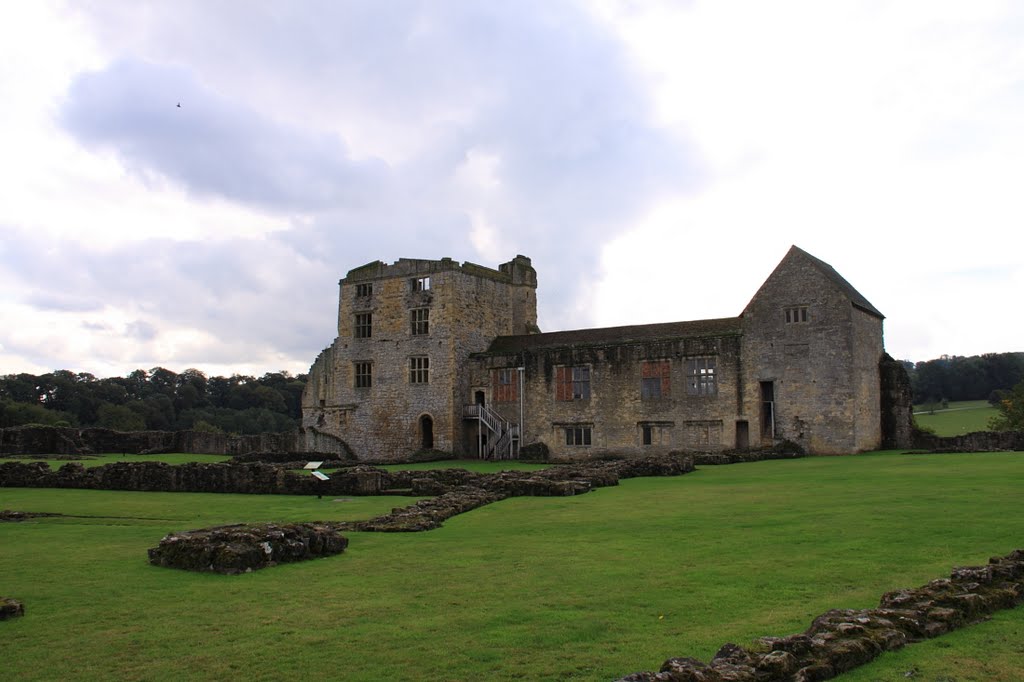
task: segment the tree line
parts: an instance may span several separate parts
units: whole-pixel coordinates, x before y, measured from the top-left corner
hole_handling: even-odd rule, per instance
[[[137,369],[124,377],[98,378],[91,374],[60,370],[38,376],[25,373],[0,376],[0,427],[34,424],[81,427],[100,427],[123,431],[150,430],[194,430],[244,434],[287,431],[297,428],[301,419],[301,401],[306,375],[293,376],[287,371],[267,373],[260,377],[241,375],[207,377],[202,371],[189,368],[179,374],[159,366],[149,370]]]
[[[1009,391],[1024,380],[1024,353],[996,353],[965,357],[961,356],[942,356],[936,359],[915,363],[903,361],[910,376],[915,404],[940,403],[944,401],[987,400],[997,403],[1001,392]]]

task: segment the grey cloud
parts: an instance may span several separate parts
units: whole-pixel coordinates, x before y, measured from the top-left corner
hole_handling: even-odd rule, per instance
[[[495,266],[471,246],[469,213],[480,208],[497,227],[505,260],[520,252],[532,256],[540,274],[542,317],[563,328],[591,323],[572,312],[589,279],[596,277],[602,246],[656,197],[700,184],[702,173],[690,149],[651,125],[648,103],[617,42],[573,4],[546,3],[311,2],[293,5],[247,3],[99,4],[88,10],[102,39],[121,49],[121,58],[100,71],[79,75],[69,90],[60,121],[83,145],[113,150],[136,175],[169,177],[199,197],[217,197],[265,209],[306,215],[266,241],[135,243],[102,253],[64,245],[44,267],[18,264],[26,280],[75,264],[46,290],[69,286],[102,300],[124,301],[171,324],[189,324],[222,338],[262,339],[292,357],[311,360],[335,336],[336,282],[348,269],[375,259],[451,257]],[[390,162],[354,160],[331,122],[372,122],[418,139],[417,153]],[[492,195],[476,195],[456,181],[457,170],[471,150],[498,156],[499,189]],[[269,283],[279,278],[292,283],[286,289]]]
[[[190,70],[126,57],[101,71],[81,74],[71,86],[61,114],[62,123],[82,144],[114,149],[139,175],[156,172],[176,180],[198,195],[214,195],[266,207],[310,210],[320,207],[358,203],[388,176],[385,164],[378,162],[353,162],[341,140],[330,134],[307,131],[274,122],[259,111],[224,99],[198,81]]]
[[[125,326],[124,334],[130,337],[142,341],[148,341],[153,339],[157,336],[158,332],[154,326],[143,320],[135,320]]]

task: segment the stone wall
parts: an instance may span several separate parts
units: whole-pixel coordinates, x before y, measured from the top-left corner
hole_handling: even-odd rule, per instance
[[[746,374],[744,404],[749,412],[751,443],[771,444],[762,400],[762,383],[773,385],[774,437],[792,440],[814,454],[845,454],[877,448],[881,441],[878,363],[882,355],[882,319],[853,305],[851,291],[838,282],[845,282],[828,266],[794,247],[764,283],[744,311],[743,361]],[[787,321],[787,309],[801,312],[799,321]]]
[[[447,258],[439,261],[402,259],[393,264],[372,263],[352,271],[340,283],[338,337],[315,361],[303,397],[303,426],[317,438],[332,436],[345,442],[356,458],[405,462],[417,450],[433,448],[462,455],[463,434],[462,404],[471,402],[464,364],[470,353],[483,350],[496,335],[524,333],[536,328],[536,274],[527,258],[519,256],[495,270],[468,263],[461,265]],[[427,359],[426,382],[411,382],[411,358]],[[413,333],[412,314],[415,309],[429,315],[426,333]],[[371,367],[369,386],[356,387],[355,368],[357,363]],[[357,334],[356,316],[371,315],[370,336]],[[428,289],[418,290],[412,282],[429,276]],[[326,451],[321,442],[308,445]]]
[[[348,539],[339,534],[331,522],[306,522],[287,524],[238,524],[169,534],[162,539],[158,546],[148,550],[149,561],[152,565],[202,572],[213,572],[230,575],[250,572],[282,563],[296,562],[339,554],[348,546]]]
[[[881,395],[881,405],[882,449],[899,449],[913,447],[915,429],[913,415],[913,393],[909,376],[904,366],[886,353],[879,364]]]
[[[947,437],[937,436],[915,430],[913,448],[935,452],[979,452],[1002,451],[1024,451],[1024,431],[992,432],[976,432],[957,436]]]
[[[194,431],[151,431],[123,432],[97,428],[82,429],[46,426],[22,426],[0,429],[0,455],[27,454],[85,455],[103,453],[149,454],[178,452],[183,453],[231,455],[257,451],[300,452],[304,450],[304,438],[299,432],[269,433],[242,436]]]

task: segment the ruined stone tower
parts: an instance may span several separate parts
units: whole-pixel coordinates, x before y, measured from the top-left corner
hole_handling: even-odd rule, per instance
[[[470,354],[485,349],[496,336],[528,334],[537,331],[536,295],[537,277],[529,258],[519,255],[496,270],[467,262],[460,264],[450,259],[435,260],[401,259],[389,265],[377,260],[352,270],[340,282],[337,338],[317,359],[311,369],[303,399],[303,422],[309,450],[331,452],[344,447],[364,458],[368,452],[385,459],[401,459],[418,450],[435,449],[464,455],[464,406],[475,401],[469,389],[468,362]]]

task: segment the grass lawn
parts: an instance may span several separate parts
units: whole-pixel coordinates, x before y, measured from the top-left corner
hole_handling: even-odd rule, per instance
[[[181,464],[189,462],[220,462],[230,460],[231,456],[221,455],[189,454],[177,453],[144,455],[113,453],[107,453],[80,459],[49,459],[45,454],[37,457],[12,459],[8,458],[0,458],[0,464],[11,461],[24,462],[41,461],[46,462],[55,470],[68,463],[72,462],[80,464],[88,468],[118,462],[146,462],[159,461],[171,464]]]
[[[349,550],[339,556],[234,576],[196,574],[148,566],[145,553],[165,532],[240,521],[366,518],[410,501],[406,498],[328,498],[61,490],[0,489],[0,508],[68,513],[104,518],[49,518],[0,525],[0,594],[25,601],[27,616],[0,624],[5,679],[264,679],[321,678],[350,680],[611,679],[636,670],[655,669],[670,655],[708,659],[722,643],[802,631],[813,617],[831,608],[875,606],[883,592],[945,576],[953,565],[979,564],[1024,545],[1024,517],[1020,513],[1024,458],[1020,453],[903,456],[892,453],[707,467],[678,478],[634,479],[575,498],[512,498],[451,519],[440,529],[424,533],[351,533]],[[842,679],[897,680],[915,666],[934,675],[917,679],[1016,680],[1024,676],[1024,609],[1016,609],[979,626],[892,654]]]
[[[406,464],[383,465],[379,468],[393,471],[402,470],[429,470],[451,468],[459,468],[481,473],[496,473],[507,470],[524,471],[531,471],[545,469],[552,465],[544,464],[526,463],[512,460],[502,461],[490,461],[475,459],[468,460],[447,460]]]
[[[973,401],[950,402],[947,409],[938,409],[933,413],[928,412],[926,406],[920,405],[914,407],[914,418],[919,427],[932,429],[939,436],[954,436],[974,432],[988,430],[988,422],[990,418],[997,416],[998,410],[990,405],[986,400]]]

